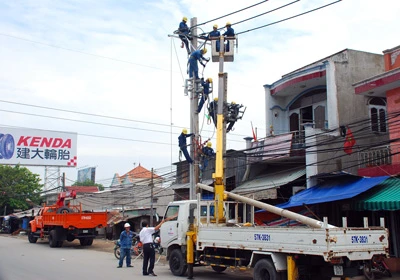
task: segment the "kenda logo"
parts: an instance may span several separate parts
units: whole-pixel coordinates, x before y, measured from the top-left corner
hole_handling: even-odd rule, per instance
[[[92,217],[90,216],[82,216],[81,219],[84,220],[91,220]]]
[[[54,138],[50,138],[37,136],[20,136],[20,137],[17,143],[17,146],[33,147],[38,147],[57,148],[71,148],[71,139]]]

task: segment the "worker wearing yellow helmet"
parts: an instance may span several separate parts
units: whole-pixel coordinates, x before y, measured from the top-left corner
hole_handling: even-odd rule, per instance
[[[208,109],[209,115],[213,121],[213,122],[216,128],[217,126],[217,114],[218,108],[217,110],[218,104],[218,97],[215,97],[213,101],[209,103]]]
[[[188,63],[189,65],[189,77],[192,78],[194,77],[197,83],[198,82],[202,81],[199,79],[198,72],[198,66],[197,61],[199,61],[202,66],[205,67],[205,63],[204,65],[203,61],[209,61],[209,57],[208,59],[203,56],[206,52],[207,54],[207,49],[205,48],[197,50],[191,53]]]
[[[197,113],[200,113],[205,102],[208,98],[208,96],[210,92],[210,85],[213,81],[212,82],[212,78],[207,78],[205,82],[203,78],[201,80],[201,84],[203,88],[201,98],[198,105]]]
[[[201,165],[200,167],[201,171],[204,171],[208,165],[208,163],[209,159],[213,157],[215,154],[213,149],[212,148],[212,144],[209,140],[206,145],[202,148],[201,161]]]
[[[216,23],[213,27],[213,31],[211,31],[207,37],[207,40],[215,40],[216,42],[216,52],[219,52],[220,48],[220,40],[219,42],[220,32],[218,30],[218,26]]]
[[[235,35],[234,29],[231,27],[231,23],[229,22],[227,22],[226,25],[226,29],[227,29],[225,33],[224,32],[223,36],[228,37],[234,37]],[[226,45],[225,50],[227,52],[229,52],[230,47],[229,46],[229,40]]]
[[[187,17],[183,17],[182,20],[182,21],[179,25],[178,32],[179,30],[179,38],[181,39],[182,43],[181,47],[182,49],[185,45],[188,55],[190,55],[189,40],[191,39],[189,35],[190,31],[186,23],[187,21]]]
[[[187,150],[187,145],[186,138],[193,136],[195,135],[192,133],[188,134],[186,128],[184,128],[178,138],[178,141],[180,149],[184,155],[186,160],[189,164],[193,163],[193,161],[190,156]]]
[[[227,117],[227,122],[228,124],[227,129],[227,133],[231,131],[234,125],[238,118],[239,114],[239,109],[243,106],[235,103],[237,102],[233,101],[228,105],[227,112],[228,110]]]

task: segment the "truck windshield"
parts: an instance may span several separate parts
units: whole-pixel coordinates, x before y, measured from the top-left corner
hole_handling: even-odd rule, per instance
[[[175,205],[177,206],[169,206],[166,212],[166,214],[164,218],[168,218],[174,216],[176,217],[169,219],[172,220],[177,220],[177,216],[176,216],[179,211],[179,206]]]

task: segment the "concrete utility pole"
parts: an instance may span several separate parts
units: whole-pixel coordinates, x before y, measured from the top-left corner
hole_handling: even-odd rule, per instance
[[[153,225],[153,219],[154,215],[153,208],[153,186],[154,188],[153,179],[153,167],[151,170],[151,180],[150,184],[151,192],[150,200],[151,198],[150,205],[150,227],[154,226]]]
[[[193,77],[193,89],[190,93],[190,132],[194,133],[195,135],[192,141],[192,145],[190,147],[190,155],[193,160],[193,164],[190,165],[190,188],[189,199],[195,199],[195,191],[196,185],[199,181],[199,164],[198,157],[196,149],[196,144],[199,140],[199,124],[197,111],[198,103],[198,95],[197,91],[200,84],[195,81],[196,77]],[[193,34],[192,41],[192,45],[196,50],[198,45],[197,38],[197,28],[194,28],[191,32],[192,36]],[[191,19],[191,26],[197,26],[197,18],[195,17]]]

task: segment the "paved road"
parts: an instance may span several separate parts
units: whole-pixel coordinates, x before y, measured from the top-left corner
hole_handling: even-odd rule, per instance
[[[31,244],[25,239],[18,238],[0,235],[0,280],[48,280],[95,279],[131,279],[150,278],[154,277],[140,275],[142,262],[139,258],[133,264],[135,268],[117,268],[117,261],[111,252],[109,253],[90,250],[84,248],[80,246],[56,248],[50,248],[47,243],[43,243]],[[248,272],[230,271],[218,274],[208,268],[200,267],[195,267],[194,275],[196,280],[220,280],[224,279],[241,280],[251,280],[252,276]],[[158,275],[158,279],[168,280],[175,279],[187,279],[184,277],[175,277],[169,270],[168,266],[160,262],[156,266],[154,270]]]

